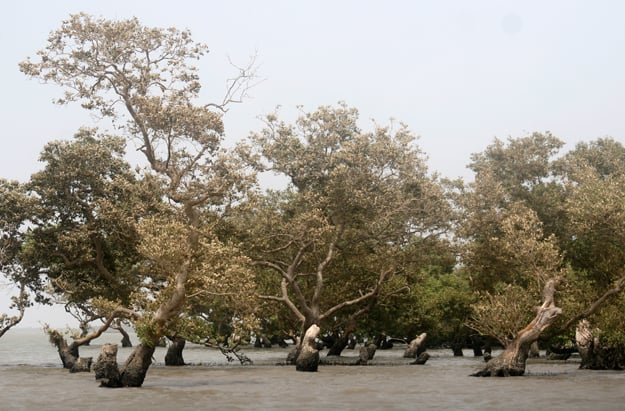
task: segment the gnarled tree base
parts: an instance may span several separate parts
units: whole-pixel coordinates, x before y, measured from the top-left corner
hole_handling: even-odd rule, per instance
[[[319,352],[315,345],[315,340],[320,331],[320,329],[315,323],[309,327],[304,336],[301,343],[301,348],[298,356],[295,362],[297,371],[305,371],[316,372],[320,361]]]
[[[403,355],[404,358],[416,358],[425,351],[425,347],[424,343],[428,333],[422,333],[410,342]]]
[[[103,347],[94,367],[96,380],[100,381],[101,386],[113,388],[122,387],[140,387],[143,383],[148,369],[151,364],[152,356],[155,350],[154,348],[141,344],[135,348],[120,370],[117,363],[117,344],[105,344]]]
[[[510,376],[521,376],[525,374],[526,362],[529,355],[531,346],[538,338],[543,331],[552,324],[556,317],[560,315],[562,310],[555,306],[553,299],[556,285],[560,282],[560,278],[549,279],[543,290],[543,303],[538,309],[536,316],[529,325],[522,330],[518,332],[513,341],[508,344],[503,352],[498,356],[490,360],[483,369],[471,375],[484,377],[493,376],[507,377]]]

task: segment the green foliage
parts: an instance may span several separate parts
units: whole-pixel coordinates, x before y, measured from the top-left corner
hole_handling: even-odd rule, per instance
[[[236,245],[221,242],[218,225],[232,205],[243,200],[254,179],[233,155],[221,147],[224,129],[221,114],[227,105],[241,97],[252,74],[245,72],[230,82],[229,92],[221,104],[196,104],[200,89],[199,77],[192,63],[205,53],[207,46],[193,41],[188,31],[143,27],[136,18],[116,21],[97,18],[82,13],[71,16],[50,34],[47,46],[33,59],[22,62],[19,67],[26,75],[62,86],[66,94],[57,103],[79,102],[86,109],[111,118],[122,138],[97,135],[93,130],[81,130],[74,143],[55,142],[47,145],[41,158],[48,165],[43,172],[32,177],[31,191],[42,199],[43,211],[25,249],[34,270],[43,268],[52,280],[56,291],[72,302],[87,304],[96,297],[118,302],[138,313],[136,328],[144,343],[154,346],[163,335],[175,335],[177,317],[188,311],[210,310],[221,304],[215,296],[244,300],[253,282],[246,260],[239,255]],[[147,171],[132,170],[122,159],[124,143],[134,140],[149,166]],[[241,307],[250,307],[241,303],[233,314],[244,320],[250,316]]]
[[[558,295],[558,300],[565,314],[556,324],[562,325],[570,318],[586,311],[624,275],[625,259],[625,214],[621,199],[625,194],[625,149],[620,143],[608,138],[580,144],[573,150],[558,159],[552,159],[561,143],[550,135],[534,134],[529,138],[510,139],[506,146],[498,140],[483,153],[473,157],[471,168],[477,172],[475,183],[461,197],[465,217],[458,232],[465,241],[463,248],[463,262],[471,273],[473,286],[482,291],[481,303],[476,304],[471,326],[479,331],[495,336],[503,342],[515,328],[527,320],[517,303],[528,298],[538,302],[540,284],[561,267],[567,282]],[[591,322],[604,324],[599,335],[619,347],[622,336],[622,310],[617,310],[619,297],[610,297],[591,316]],[[492,318],[501,318],[498,324],[493,324]]]
[[[259,289],[265,291],[262,298],[283,303],[302,324],[343,322],[352,317],[361,315],[378,302],[391,297],[405,288],[405,281],[398,281],[419,251],[418,239],[444,242],[441,237],[449,228],[450,209],[442,187],[435,177],[428,175],[423,154],[415,143],[415,138],[403,124],[396,129],[376,126],[372,131],[364,131],[357,125],[358,111],[341,103],[336,107],[321,107],[316,111],[304,114],[292,125],[280,122],[275,114],[266,119],[267,127],[253,136],[246,155],[260,171],[270,171],[286,176],[291,184],[287,189],[258,196],[232,221],[256,264]]]

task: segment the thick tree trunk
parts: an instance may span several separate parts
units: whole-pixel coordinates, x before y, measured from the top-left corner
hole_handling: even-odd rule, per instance
[[[101,386],[108,387],[121,387],[121,381],[120,374],[117,362],[117,358],[118,346],[115,344],[111,344],[107,343],[102,346],[101,351],[94,365],[95,379],[100,382]]]
[[[625,366],[625,352],[620,348],[614,347],[610,347],[600,342],[599,338],[594,336],[590,323],[586,320],[581,320],[576,327],[576,339],[577,347],[581,360],[580,369],[608,370],[622,370]]]
[[[525,374],[526,362],[529,355],[531,345],[535,342],[543,331],[552,324],[555,319],[561,314],[562,310],[555,306],[553,299],[555,288],[560,281],[560,277],[548,280],[543,291],[543,303],[539,308],[536,316],[529,325],[522,330],[518,332],[514,339],[509,343],[500,355],[490,360],[482,370],[472,375],[477,376],[520,376]]]
[[[297,371],[307,371],[316,372],[318,369],[319,359],[319,352],[316,347],[315,340],[321,330],[316,324],[312,324],[307,330],[303,338],[302,339],[300,352],[295,362]]]
[[[428,333],[422,333],[410,342],[403,355],[404,358],[415,358],[425,351],[425,347],[424,343]]]
[[[182,366],[186,365],[183,358],[183,350],[186,344],[186,339],[176,336],[169,338],[171,342],[167,350],[165,358],[165,366]]]
[[[96,380],[101,381],[101,386],[114,388],[119,387],[140,387],[143,383],[151,362],[155,348],[141,344],[137,346],[128,358],[120,371],[117,362],[117,345],[111,344],[105,344],[103,347],[94,367],[96,374]]]

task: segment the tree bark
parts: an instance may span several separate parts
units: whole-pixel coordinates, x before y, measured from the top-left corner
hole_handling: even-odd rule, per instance
[[[482,357],[483,353],[481,343],[481,339],[479,335],[471,335],[470,337],[471,345],[474,355],[474,357]]]
[[[607,370],[622,370],[625,366],[625,354],[621,348],[617,347],[611,347],[605,344],[601,344],[600,339],[594,335],[590,323],[586,320],[581,320],[576,327],[576,341],[577,347],[581,360],[580,369]]]
[[[94,365],[95,379],[100,382],[100,385],[104,387],[120,387],[121,383],[120,374],[117,362],[117,356],[118,346],[115,344],[107,344],[109,343],[103,345],[100,353]]]
[[[103,347],[94,367],[96,374],[96,380],[100,381],[101,386],[113,388],[122,387],[141,387],[143,383],[149,367],[152,361],[152,356],[155,350],[154,346],[148,346],[143,344],[139,344],[130,355],[120,370],[117,363],[117,345],[113,344],[105,344]]]
[[[367,365],[369,361],[373,359],[375,354],[377,350],[377,346],[374,344],[369,344],[366,346],[364,346],[360,348],[359,354],[359,358],[357,362],[358,365]]]
[[[418,357],[421,353],[425,351],[424,342],[427,336],[427,333],[422,333],[410,342],[403,355],[404,358],[414,358]]]
[[[301,342],[301,348],[298,356],[295,362],[297,371],[303,371],[316,372],[318,369],[319,359],[319,352],[316,347],[315,340],[321,330],[316,324],[312,324],[307,330]]]
[[[184,338],[177,336],[169,337],[171,343],[168,348],[165,358],[165,366],[182,366],[186,365],[183,358],[183,350],[186,344],[186,340]]]
[[[58,330],[52,329],[46,325],[43,330],[49,335],[50,343],[56,346],[60,357],[64,367],[70,370],[70,372],[90,372],[92,361],[92,357],[82,358],[79,357],[79,347],[88,344],[93,340],[101,336],[105,331],[111,327],[113,321],[121,315],[135,315],[124,308],[118,307],[111,314],[100,328],[94,332],[85,336],[75,339],[70,345]]]
[[[349,344],[352,333],[356,330],[356,326],[355,321],[350,321],[341,334],[337,333],[338,334],[335,339],[326,356],[340,356],[342,352]]]
[[[514,339],[509,343],[500,355],[491,359],[481,371],[476,372],[473,376],[520,376],[525,374],[526,363],[532,343],[536,341],[542,332],[552,324],[562,311],[559,307],[556,307],[553,299],[555,288],[561,280],[560,276],[549,280],[546,284],[543,290],[543,303],[538,309],[536,317],[525,328],[518,332]]]
[[[79,346],[85,344],[79,344],[75,341],[69,344],[62,334],[58,330],[47,328],[43,329],[48,333],[50,343],[56,347],[60,358],[64,368],[73,373],[76,372],[89,372],[91,369],[92,357],[81,358],[79,355]]]
[[[451,346],[453,355],[455,357],[460,357],[464,355],[463,350],[463,341],[456,339],[456,340],[452,342]]]

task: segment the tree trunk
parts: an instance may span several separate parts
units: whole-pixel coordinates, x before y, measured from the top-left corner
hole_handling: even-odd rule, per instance
[[[121,323],[117,323],[113,328],[120,332],[121,336],[122,334],[121,346],[126,348],[131,347],[133,346],[129,335],[122,326],[122,324]]]
[[[605,344],[601,344],[600,339],[593,335],[593,331],[590,324],[587,320],[581,320],[576,327],[576,341],[581,360],[580,369],[608,370],[622,370],[625,366],[625,354],[621,348],[617,347],[611,347]]]
[[[43,329],[49,336],[50,343],[56,346],[64,367],[69,369],[72,372],[86,372],[90,371],[92,362],[92,357],[80,358],[78,350],[80,346],[87,345],[91,341],[101,336],[107,329],[111,327],[113,321],[119,316],[123,314],[128,315],[128,310],[119,306],[111,314],[100,328],[94,332],[80,338],[76,339],[69,345],[61,333],[56,330],[52,329],[47,325]]]
[[[474,355],[474,357],[482,357],[483,353],[481,343],[481,339],[479,335],[471,335],[470,337],[471,345]]]
[[[481,371],[476,372],[473,376],[520,376],[525,374],[526,362],[529,355],[530,347],[538,338],[543,331],[550,326],[557,317],[561,314],[562,310],[554,304],[553,297],[555,288],[561,279],[558,277],[549,280],[546,284],[543,291],[543,303],[539,308],[536,316],[529,325],[522,330],[518,332],[514,339],[508,344],[500,355],[491,359]]]
[[[321,330],[316,324],[312,324],[308,329],[302,339],[300,352],[295,362],[297,371],[305,371],[316,372],[318,369],[319,359],[319,352],[316,347],[315,340]]]
[[[530,345],[529,358],[539,358],[540,356],[538,341],[535,341]]]
[[[56,348],[63,365],[63,368],[67,369],[71,372],[89,372],[91,369],[92,357],[83,358],[79,357],[79,346],[82,345],[75,342],[68,344],[66,340],[58,330],[47,328],[44,329],[49,336],[49,340]]]
[[[114,388],[121,387],[140,387],[143,383],[152,360],[152,356],[155,350],[154,346],[148,346],[143,344],[139,344],[130,355],[120,371],[117,362],[117,345],[113,344],[105,344],[103,347],[94,367],[96,374],[96,380],[101,381],[101,386]]]
[[[94,365],[95,379],[100,382],[101,386],[108,387],[121,387],[121,381],[120,374],[117,362],[117,356],[118,346],[115,344],[111,344],[107,343],[102,346],[101,351]]]
[[[287,365],[295,365],[301,350],[301,339],[298,337],[296,337],[294,346],[287,355],[286,361]]]
[[[165,366],[184,366],[185,364],[182,353],[184,348],[186,344],[186,340],[178,336],[169,337],[171,343],[168,348],[165,358]]]
[[[336,336],[333,343],[328,352],[326,356],[340,356],[342,352],[349,344],[352,333],[356,330],[356,326],[355,321],[350,321],[345,329],[342,334]]]
[[[404,358],[415,358],[425,351],[424,342],[427,336],[427,333],[422,333],[410,342],[403,355]]]
[[[455,357],[460,357],[464,355],[463,352],[463,342],[461,339],[457,339],[453,341],[451,346],[454,358]]]
[[[367,365],[369,361],[373,359],[375,354],[377,350],[377,346],[374,344],[369,344],[366,346],[364,346],[360,348],[359,355],[359,359],[357,362],[358,365]]]

